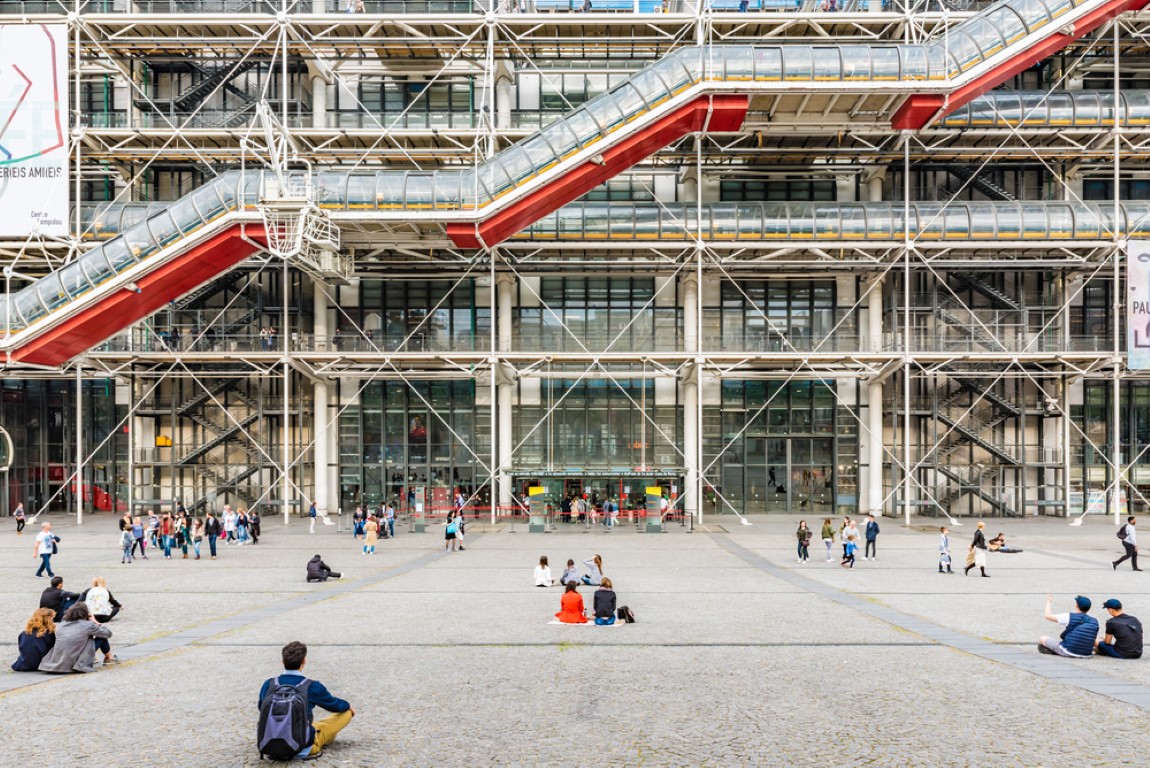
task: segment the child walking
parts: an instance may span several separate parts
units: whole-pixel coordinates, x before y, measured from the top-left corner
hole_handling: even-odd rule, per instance
[[[120,544],[122,551],[122,564],[130,564],[133,559],[132,552],[135,542],[130,529],[126,528],[120,533]]]
[[[848,535],[847,540],[844,546],[844,557],[840,564],[843,567],[853,568],[857,546],[854,534]]]
[[[939,553],[939,560],[938,569],[939,573],[945,573],[952,574],[951,563],[951,556],[949,544],[948,529],[944,526],[940,528]]]

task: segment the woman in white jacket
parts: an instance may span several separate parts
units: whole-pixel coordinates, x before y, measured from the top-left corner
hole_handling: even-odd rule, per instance
[[[549,566],[547,556],[541,556],[539,562],[534,571],[534,582],[536,587],[549,587],[554,585],[554,581]]]

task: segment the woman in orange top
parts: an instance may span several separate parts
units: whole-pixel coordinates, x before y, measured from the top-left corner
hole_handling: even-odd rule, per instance
[[[583,598],[577,591],[577,584],[573,581],[566,584],[566,590],[561,599],[561,611],[555,614],[556,618],[562,623],[587,623],[588,619],[585,615]]]

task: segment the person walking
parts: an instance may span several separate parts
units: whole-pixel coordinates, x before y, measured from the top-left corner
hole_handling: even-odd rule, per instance
[[[826,548],[826,562],[832,562],[832,554],[834,535],[834,531],[831,517],[826,517],[822,526],[821,536]]]
[[[135,517],[131,528],[131,532],[133,539],[132,554],[134,555],[138,547],[142,559],[148,559],[145,551],[147,543],[146,532],[140,517]]]
[[[159,533],[164,553],[164,559],[171,560],[171,551],[174,539],[174,524],[169,514],[165,512],[160,522]]]
[[[160,520],[154,511],[150,511],[147,527],[147,532],[150,543],[153,548],[157,548],[158,544],[157,536],[158,536],[160,524]]]
[[[457,512],[455,518],[457,526],[457,537],[459,549],[461,552],[465,549],[464,544],[465,528],[466,524],[463,512]]]
[[[57,543],[61,539],[52,532],[50,522],[44,522],[41,527],[41,532],[37,535],[34,547],[34,557],[40,558],[40,565],[36,572],[36,577],[42,577],[46,573],[49,578],[55,577],[51,567],[51,558],[57,551]]]
[[[226,541],[229,545],[236,541],[236,533],[237,517],[235,513],[229,505],[225,505],[223,513],[223,529],[226,536]]]
[[[1142,571],[1138,566],[1137,556],[1138,550],[1136,538],[1136,520],[1135,516],[1129,516],[1125,525],[1117,532],[1117,536],[1121,541],[1126,554],[1111,563],[1114,570],[1123,562],[1128,559],[1131,561],[1133,571]]]
[[[261,519],[257,509],[253,509],[248,513],[249,521],[249,531],[253,545],[258,544],[262,532],[261,527]]]
[[[134,540],[130,529],[125,529],[120,532],[120,538],[119,542],[122,553],[121,564],[129,564],[133,561],[132,552],[134,544]]]
[[[949,542],[948,529],[944,526],[940,528],[939,551],[939,563],[938,567],[939,573],[944,573],[953,574],[951,566],[951,555]]]
[[[193,520],[192,530],[191,534],[195,560],[201,559],[201,547],[204,531],[204,525],[202,520],[198,517]]]
[[[987,550],[988,548],[984,532],[985,526],[985,522],[979,521],[970,547],[970,551],[964,572],[966,576],[973,567],[979,567],[982,577],[989,577],[985,570]]]
[[[855,561],[855,553],[857,550],[856,540],[854,534],[848,534],[846,542],[844,546],[844,556],[840,564],[843,567],[853,568]]]
[[[353,538],[358,538],[365,532],[362,530],[365,517],[365,512],[362,505],[357,505],[353,514],[352,520],[353,526]]]
[[[363,555],[374,555],[378,534],[379,526],[374,517],[370,517],[365,527],[366,533],[363,545]]]
[[[809,560],[809,543],[814,533],[808,528],[805,520],[800,520],[798,528],[796,532],[797,540],[798,564],[804,564]]]
[[[189,554],[190,534],[185,513],[180,513],[176,519],[175,532],[176,544],[180,547],[182,554],[182,559],[188,559]]]
[[[456,541],[458,526],[454,519],[454,511],[448,513],[445,529],[445,550],[449,548],[453,553],[456,549]]]
[[[394,538],[395,534],[395,509],[393,503],[387,503],[385,510],[386,525],[387,525],[389,538]]]
[[[21,501],[17,506],[13,513],[13,517],[15,518],[17,535],[22,535],[24,529],[26,524],[26,515],[23,503]]]
[[[242,546],[248,544],[250,539],[249,532],[249,519],[245,508],[239,507],[236,512],[236,529],[238,546]]]
[[[317,509],[314,501],[309,505],[308,515],[310,522],[309,533],[314,534],[317,515]]]
[[[212,511],[208,509],[204,525],[204,534],[208,539],[210,555],[210,560],[215,560],[217,556],[217,543],[221,531],[221,527],[219,522]]]
[[[839,530],[840,540],[842,544],[843,552],[843,558],[845,559],[846,555],[847,543],[852,523],[849,516],[844,516],[843,522]]]
[[[876,560],[877,550],[877,537],[880,532],[879,526],[873,514],[869,514],[865,527],[865,542],[864,559]]]

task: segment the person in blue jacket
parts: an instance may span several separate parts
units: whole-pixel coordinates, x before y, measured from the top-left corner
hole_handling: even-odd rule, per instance
[[[348,702],[333,696],[323,684],[311,679],[307,695],[309,714],[309,739],[303,749],[298,753],[297,758],[313,759],[321,755],[325,747],[333,743],[338,733],[349,724],[355,712]],[[302,673],[307,659],[307,645],[293,640],[282,648],[284,672],[264,682],[261,688],[257,706],[280,684],[298,684],[307,677]],[[317,706],[334,714],[317,721],[312,720],[312,711]]]
[[[35,611],[18,638],[18,658],[11,666],[12,670],[19,672],[31,672],[38,671],[42,660],[55,645],[55,634],[54,611],[49,608],[40,608]]]
[[[880,529],[874,515],[870,514],[868,517],[865,528],[865,542],[864,559],[876,560],[877,550],[877,537],[880,533]]]
[[[1081,595],[1075,598],[1076,611],[1072,613],[1052,614],[1052,596],[1048,592],[1046,599],[1044,617],[1047,621],[1057,623],[1066,627],[1058,639],[1042,635],[1039,641],[1038,649],[1040,653],[1075,658],[1090,658],[1094,652],[1094,645],[1099,629],[1097,620],[1088,615],[1092,604],[1089,598]]]

